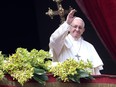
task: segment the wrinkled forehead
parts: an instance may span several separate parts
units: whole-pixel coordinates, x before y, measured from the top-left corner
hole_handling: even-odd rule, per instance
[[[78,17],[75,17],[73,21],[72,20],[72,24],[78,23],[77,22],[77,21],[82,23],[82,26],[85,27],[85,24],[82,18]]]

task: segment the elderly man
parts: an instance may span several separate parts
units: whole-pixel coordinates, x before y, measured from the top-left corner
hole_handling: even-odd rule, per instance
[[[85,24],[83,20],[79,17],[74,17],[74,13],[77,11],[74,9],[72,10],[71,10],[69,14],[68,13],[67,18],[65,22],[56,30],[55,31],[51,36],[50,39],[49,48],[50,46],[50,52],[53,56],[53,61],[58,62],[62,62],[69,58],[74,58],[76,61],[81,60],[87,61],[87,60],[91,61],[93,65],[92,74],[95,75],[99,75],[101,74],[100,71],[101,70],[103,69],[103,63],[101,59],[95,49],[93,45],[90,43],[86,41],[82,38],[82,34],[84,33],[85,29]]]

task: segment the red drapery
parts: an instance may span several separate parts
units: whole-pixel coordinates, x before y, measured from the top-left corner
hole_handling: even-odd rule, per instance
[[[108,50],[112,57],[112,58],[116,60],[116,0],[106,0],[108,1],[104,0],[76,0],[76,1],[80,8],[83,12],[86,15],[93,25],[93,26],[97,33],[99,37],[105,46]]]

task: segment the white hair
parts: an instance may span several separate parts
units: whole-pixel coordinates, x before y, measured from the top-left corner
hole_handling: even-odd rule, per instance
[[[74,19],[78,19],[82,21],[83,23],[83,27],[85,27],[85,23],[83,19],[79,17],[74,17]]]

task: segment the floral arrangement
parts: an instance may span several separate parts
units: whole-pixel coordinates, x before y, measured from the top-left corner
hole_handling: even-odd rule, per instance
[[[60,80],[64,82],[68,82],[71,81],[80,83],[80,79],[82,78],[89,79],[93,79],[92,75],[91,74],[91,70],[90,70],[92,67],[92,63],[91,62],[87,60],[87,62],[85,62],[82,60],[78,61],[78,62],[71,58],[67,59],[66,61],[58,63],[54,66],[51,67],[50,72],[54,74],[54,77],[58,77],[58,80]]]
[[[45,84],[48,79],[47,74],[46,76],[46,72],[47,72],[49,67],[47,66],[51,65],[51,61],[50,57],[51,57],[49,53],[47,51],[41,50],[39,51],[35,49],[33,49],[29,52],[27,49],[23,48],[17,48],[16,51],[17,52],[11,55],[8,56],[10,57],[6,57],[1,54],[1,58],[0,59],[2,60],[0,64],[2,65],[1,68],[1,72],[2,70],[5,74],[9,74],[12,78],[13,76],[13,79],[18,81],[22,86],[28,81],[33,78],[34,79],[40,83],[44,85],[45,85]],[[2,73],[0,73],[0,78],[3,78],[4,74]],[[4,61],[3,59],[4,57]]]
[[[55,76],[53,77],[58,77],[58,79],[65,82],[70,81],[76,82],[80,83],[80,79],[83,78],[87,78],[92,79],[91,73],[90,70],[92,67],[92,65],[90,61],[85,62],[81,60],[79,61],[78,62],[71,58],[61,63],[62,62],[59,62],[55,63],[55,67],[53,64],[55,62],[52,62],[51,56],[48,51],[32,49],[33,50],[29,51],[27,49],[19,47],[19,48],[16,49],[16,52],[11,55],[8,56],[4,55],[0,50],[0,79],[1,79],[6,75],[4,74],[8,74],[14,79],[12,80],[17,80],[22,86],[31,79],[33,79],[37,81],[39,83],[43,85],[45,85],[47,80],[49,79],[47,75],[47,73],[51,73]]]

